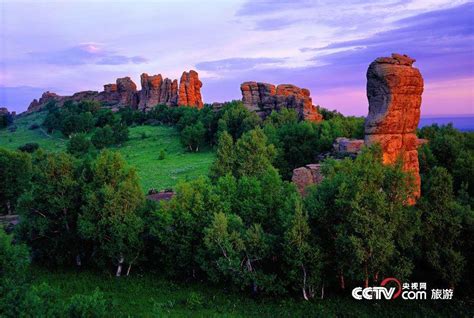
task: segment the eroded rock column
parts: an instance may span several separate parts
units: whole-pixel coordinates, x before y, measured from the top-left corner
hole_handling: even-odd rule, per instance
[[[367,73],[367,95],[369,103],[369,113],[365,123],[365,144],[370,145],[377,143],[381,145],[383,156],[383,163],[392,165],[399,158],[403,160],[403,169],[413,174],[415,190],[409,201],[412,205],[420,195],[420,180],[417,148],[418,144],[416,134],[416,129],[419,122],[423,88],[424,84],[420,71],[411,65],[416,61],[405,55],[392,54],[392,57],[384,57],[378,58],[370,64]]]

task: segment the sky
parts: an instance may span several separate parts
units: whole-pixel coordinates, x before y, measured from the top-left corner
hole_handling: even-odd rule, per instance
[[[367,67],[375,58],[397,52],[413,57],[425,80],[425,90],[423,94],[422,115],[474,114],[474,2],[462,0],[272,0],[217,0],[213,1],[169,0],[141,0],[137,1],[113,0],[64,0],[46,1],[0,0],[0,105],[19,112],[24,111],[33,98],[38,98],[46,89],[65,96],[81,90],[102,90],[104,84],[114,82],[117,77],[129,76],[139,85],[140,73],[157,74],[178,79],[183,71],[196,69],[203,84],[202,93],[205,104],[241,98],[240,84],[245,81],[259,81],[277,84],[289,83],[310,89],[314,105],[337,110],[347,115],[366,115],[368,110],[365,86]]]

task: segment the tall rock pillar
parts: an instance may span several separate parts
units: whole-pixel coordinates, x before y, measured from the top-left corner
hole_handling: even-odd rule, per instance
[[[378,58],[370,64],[367,73],[367,95],[369,103],[369,113],[365,123],[365,144],[370,145],[376,143],[380,144],[383,154],[383,163],[392,165],[399,158],[403,160],[403,169],[413,174],[415,190],[409,201],[412,205],[420,195],[420,182],[416,130],[420,116],[420,110],[424,83],[420,71],[411,65],[416,61],[405,55],[392,54],[392,57],[384,57]]]

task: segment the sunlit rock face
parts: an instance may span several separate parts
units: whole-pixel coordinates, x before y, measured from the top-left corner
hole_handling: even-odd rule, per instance
[[[272,84],[257,82],[245,82],[241,84],[242,100],[243,104],[250,110],[258,113],[260,117],[264,118],[270,114],[274,110],[278,111],[283,108],[294,109],[299,114],[300,118],[314,122],[318,122],[322,120],[322,116],[318,112],[317,108],[312,104],[312,100],[308,89],[300,88],[294,85],[288,84],[281,84],[277,86]]]
[[[60,96],[54,93],[48,92],[43,93],[41,98],[33,100],[28,108],[27,112],[33,112],[43,109],[47,102],[54,100],[60,108],[67,101],[72,101],[93,100],[101,102],[105,106],[114,109],[127,106],[136,109],[147,111],[159,104],[170,106],[187,106],[199,108],[204,107],[200,90],[202,85],[197,72],[192,70],[188,72],[183,72],[179,85],[176,79],[172,80],[168,78],[163,79],[161,74],[155,75],[141,74],[141,85],[142,89],[138,91],[137,86],[130,77],[117,78],[116,83],[105,84],[103,92],[91,91],[85,91],[76,93],[71,96]]]
[[[305,166],[297,168],[293,170],[292,181],[297,187],[298,191],[302,196],[306,195],[306,188],[311,185],[321,183],[323,179],[323,175],[321,169],[321,164],[309,164]]]
[[[383,154],[383,163],[392,164],[399,158],[403,160],[403,167],[405,171],[412,172],[415,188],[413,196],[409,201],[412,205],[420,195],[420,180],[417,148],[419,143],[415,134],[420,118],[420,109],[424,84],[422,76],[419,70],[411,65],[416,61],[405,55],[392,54],[392,57],[384,57],[378,58],[370,64],[367,73],[367,95],[369,103],[369,113],[365,122],[365,145],[380,144]]]

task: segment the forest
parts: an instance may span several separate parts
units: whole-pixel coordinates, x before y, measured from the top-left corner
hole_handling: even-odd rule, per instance
[[[364,147],[358,156],[333,155],[333,142],[338,137],[363,139],[365,118],[344,116],[337,112],[319,108],[324,120],[318,123],[301,120],[291,108],[274,112],[264,120],[237,101],[225,103],[222,109],[157,106],[147,113],[127,108],[114,112],[93,101],[68,102],[62,107],[48,102],[42,123],[31,125],[28,129],[62,136],[66,141],[65,151],[48,151],[32,140],[15,150],[3,148],[5,141],[0,141],[0,215],[19,215],[19,223],[0,232],[0,317],[96,317],[125,315],[100,288],[68,297],[56,297],[61,288],[36,281],[34,272],[46,276],[55,271],[75,271],[125,281],[133,276],[207,288],[245,297],[246,301],[281,300],[327,307],[331,314],[339,315],[332,301],[346,302],[355,286],[378,286],[388,276],[404,282],[426,282],[429,288],[454,289],[455,299],[444,310],[457,317],[472,314],[473,275],[469,272],[474,266],[474,133],[457,131],[452,125],[423,127],[417,131],[418,137],[429,140],[418,150],[422,188],[421,196],[414,206],[406,203],[414,181],[402,168],[402,162],[384,166],[379,146]],[[169,126],[177,131],[182,149],[187,153],[214,152],[215,156],[206,173],[198,177],[181,179],[172,188],[174,195],[170,201],[151,202],[135,168],[118,152],[128,140],[131,128]],[[324,179],[302,196],[290,181],[293,169],[315,162],[322,163]],[[191,292],[184,304],[193,310],[206,303],[201,293]],[[155,316],[170,314],[175,305],[161,305],[154,309]],[[427,301],[428,314],[442,315],[443,311]],[[152,160],[159,162],[169,155],[163,148]],[[307,307],[306,315],[321,312],[321,307]],[[14,120],[4,130],[15,128]],[[414,308],[401,308],[405,314]]]

